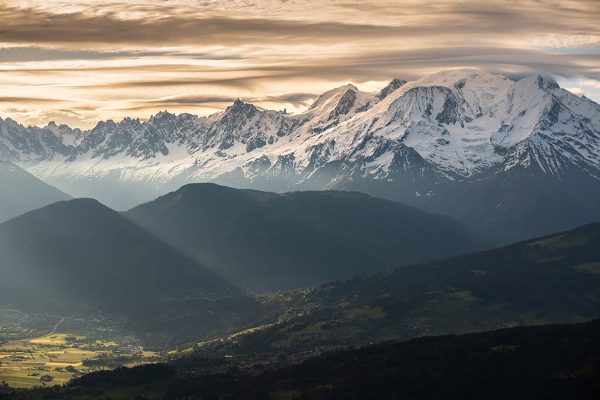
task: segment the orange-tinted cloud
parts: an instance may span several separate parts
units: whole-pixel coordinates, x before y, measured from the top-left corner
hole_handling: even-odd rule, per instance
[[[0,0],[0,90],[4,97],[0,102],[0,115],[29,123],[44,124],[51,118],[81,126],[91,126],[99,119],[120,118],[131,114],[144,118],[161,109],[173,108],[177,111],[205,114],[226,106],[231,99],[240,98],[265,106],[301,110],[313,95],[350,80],[369,89],[380,86],[393,77],[412,79],[446,68],[473,67],[515,75],[541,71],[561,77],[593,98],[600,99],[599,89],[593,87],[600,81],[600,0],[535,0],[479,2],[474,0],[421,2],[414,0],[377,1],[333,0],[326,2],[314,0],[257,0],[253,1],[183,0],[78,1]]]

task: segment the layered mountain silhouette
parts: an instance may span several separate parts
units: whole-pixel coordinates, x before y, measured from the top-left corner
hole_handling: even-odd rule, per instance
[[[600,224],[591,224],[569,231],[518,243],[507,247],[376,273],[367,274],[278,297],[283,311],[277,323],[216,348],[226,353],[245,354],[280,351],[287,354],[306,351],[316,347],[359,346],[394,339],[406,339],[414,337],[488,330],[520,325],[573,322],[600,317]]]
[[[83,304],[109,311],[117,310],[124,314],[160,307],[164,305],[181,305],[189,301],[217,299],[227,297],[241,296],[242,292],[142,229],[118,213],[91,199],[78,199],[53,204],[13,219],[0,225],[0,257],[2,264],[0,271],[0,303],[29,308],[71,311]]]
[[[190,183],[210,181],[234,187],[274,191],[339,189],[360,191],[452,216],[495,245],[559,231],[600,219],[600,211],[597,200],[600,193],[600,105],[562,89],[551,78],[536,74],[516,80],[472,69],[443,71],[409,83],[396,78],[380,92],[364,92],[350,84],[323,93],[306,112],[292,115],[277,111],[265,110],[239,100],[223,111],[207,117],[162,112],[145,121],[127,118],[120,122],[104,121],[87,132],[52,123],[43,128],[25,127],[10,119],[0,120],[0,157],[25,167],[37,176],[75,196],[96,198],[121,211]]]
[[[20,167],[10,162],[0,161],[0,204],[0,223],[20,215],[24,213],[47,205],[56,202],[70,199],[70,196],[51,186],[41,181]]]
[[[131,210],[125,215],[158,237],[240,286],[252,290],[277,290],[310,286],[359,273],[456,254],[475,248],[477,244],[459,223],[447,217],[426,213],[413,207],[356,193],[331,191],[309,192],[296,192],[280,194],[250,190],[241,190],[210,184],[192,184]]]

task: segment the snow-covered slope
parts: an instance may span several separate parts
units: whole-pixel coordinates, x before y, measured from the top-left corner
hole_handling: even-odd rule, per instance
[[[517,80],[472,69],[439,72],[410,83],[395,79],[379,93],[364,93],[350,84],[323,93],[306,112],[294,115],[262,109],[238,100],[222,112],[206,117],[162,112],[144,122],[127,118],[120,122],[104,121],[89,131],[80,131],[51,123],[45,128],[26,128],[9,119],[0,120],[0,158],[20,164],[37,176],[76,196],[93,196],[116,208],[123,209],[190,182],[214,181],[240,187],[250,187],[278,191],[297,189],[353,188],[417,204],[425,197],[443,198],[444,186],[484,180],[490,177],[525,170],[561,181],[575,173],[597,182],[600,177],[600,105],[561,89],[552,79],[536,75]]]
[[[464,70],[439,73],[404,85],[371,109],[328,132],[319,142],[335,141],[337,152],[363,157],[373,155],[381,146],[366,147],[358,155],[355,151],[366,138],[371,142],[375,140],[392,144],[402,144],[414,150],[426,161],[450,179],[465,179],[496,169],[508,169],[536,161],[547,173],[558,174],[572,164],[587,164],[592,170],[599,167],[600,144],[598,136],[600,131],[600,107],[589,100],[575,96],[559,88],[555,83],[540,76],[524,78],[516,82],[502,76]],[[393,155],[389,151],[376,156],[374,165],[386,170]]]

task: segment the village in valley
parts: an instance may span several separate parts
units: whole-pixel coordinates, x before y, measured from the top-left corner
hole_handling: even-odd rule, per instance
[[[6,308],[0,310],[0,385],[23,388],[60,385],[89,372],[126,366],[131,366],[163,360],[159,353],[144,350],[137,338],[123,331],[118,322],[97,316],[93,318],[75,317],[67,318],[53,315],[31,314],[12,309]]]

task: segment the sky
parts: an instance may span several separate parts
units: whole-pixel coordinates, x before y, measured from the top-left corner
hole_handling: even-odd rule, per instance
[[[237,98],[271,109],[304,110],[321,92],[351,82],[364,90],[377,90],[393,78],[411,80],[445,69],[472,67],[516,77],[539,72],[554,76],[562,87],[600,103],[600,0],[436,1],[398,0],[394,1],[316,0],[184,0],[124,1],[0,0],[0,118],[11,118],[27,125],[44,126],[50,121],[88,129],[101,120],[131,117],[145,119],[161,110],[207,115],[225,108]]]

